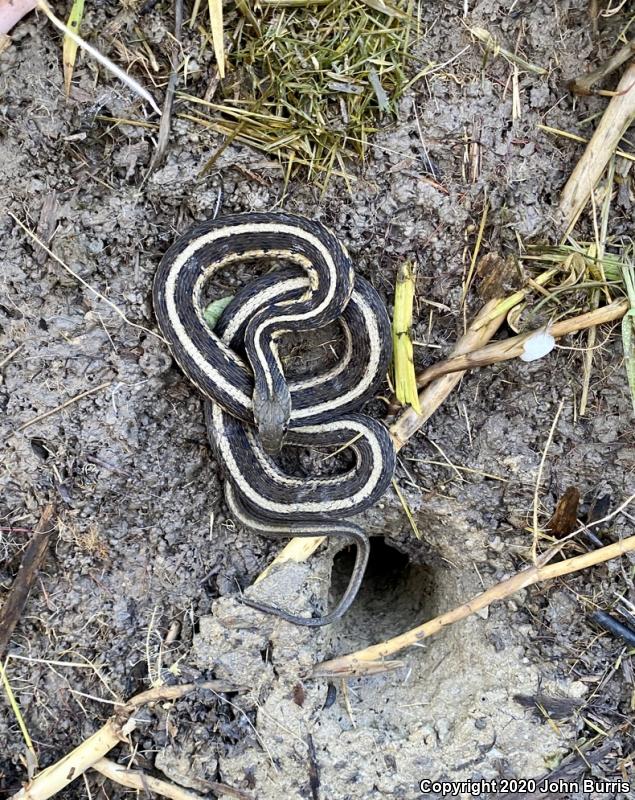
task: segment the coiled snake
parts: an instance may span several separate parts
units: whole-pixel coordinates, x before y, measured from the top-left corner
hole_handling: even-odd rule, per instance
[[[371,507],[385,491],[394,473],[395,451],[387,430],[380,422],[358,411],[383,381],[390,357],[390,325],[386,310],[372,285],[355,275],[346,250],[328,229],[316,221],[284,213],[247,213],[221,217],[196,225],[174,243],[164,255],[154,280],[153,297],[159,326],[182,370],[207,399],[206,416],[211,443],[223,464],[226,477],[226,498],[230,511],[241,524],[269,536],[334,536],[352,539],[358,550],[349,585],[335,609],[322,617],[305,618],[247,599],[246,604],[300,625],[317,626],[329,623],[345,614],[360,587],[369,554],[369,539],[359,526],[343,519]],[[312,330],[339,319],[345,338],[345,352],[337,366],[305,380],[286,381],[276,345],[281,334]],[[235,296],[212,331],[204,317],[203,290],[212,275],[228,265],[255,259],[282,260],[291,265],[251,281]],[[287,474],[273,457],[283,444],[316,447],[349,445],[355,455],[355,465],[341,475],[305,478]]]

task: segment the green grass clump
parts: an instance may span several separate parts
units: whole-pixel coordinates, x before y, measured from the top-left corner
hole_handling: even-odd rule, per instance
[[[234,11],[226,15],[225,31],[232,37],[232,46],[227,48],[228,72],[217,93],[218,102],[204,103],[210,113],[197,113],[196,119],[207,126],[280,159],[289,174],[297,167],[304,166],[310,179],[320,174],[326,184],[333,171],[346,174],[345,159],[365,157],[369,135],[376,131],[382,119],[394,116],[397,103],[407,83],[405,66],[414,31],[408,0],[400,0],[404,7],[400,9],[378,0],[314,0],[308,3],[297,0],[263,0],[255,7],[243,0],[238,0]],[[191,96],[183,98],[193,103],[198,101]]]

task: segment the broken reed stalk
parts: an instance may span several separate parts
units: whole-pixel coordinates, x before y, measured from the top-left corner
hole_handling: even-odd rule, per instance
[[[392,322],[393,356],[394,388],[396,397],[400,404],[411,406],[420,414],[420,408],[418,398],[411,333],[413,313],[413,304],[415,293],[415,266],[413,262],[405,261],[398,270],[395,288],[393,317]]]
[[[502,341],[493,343],[473,351],[455,355],[446,360],[433,365],[417,376],[417,383],[420,388],[443,375],[489,365],[518,357],[523,354],[525,343],[540,331],[533,330]],[[547,327],[548,333],[557,338],[608,322],[621,319],[630,308],[628,300],[620,300],[586,313],[560,321]]]
[[[584,153],[567,182],[561,196],[559,207],[565,226],[565,236],[570,233],[609,161],[614,154],[620,140],[635,117],[635,59],[625,71],[619,83],[616,91],[603,115],[601,120]]]
[[[97,731],[73,750],[57,762],[37,775],[29,784],[12,796],[11,800],[46,800],[59,792],[88,769],[121,741],[125,741],[125,735],[122,721],[117,716],[113,716]]]
[[[209,689],[215,692],[229,692],[240,691],[241,687],[218,680],[205,682],[198,684],[190,683],[179,686],[157,687],[134,697],[126,704],[121,704],[117,712],[100,728],[92,735],[60,760],[37,775],[19,791],[12,796],[9,800],[47,800],[66,787],[90,768],[94,768],[115,745],[125,741],[136,725],[134,714],[139,707],[147,703],[169,699],[175,699],[197,689]]]
[[[150,792],[175,800],[203,800],[202,795],[187,790],[161,779],[156,778],[141,771],[131,769],[105,758],[101,758],[93,764],[92,768],[109,779],[128,788],[134,789],[146,796]]]
[[[410,406],[389,429],[397,452],[401,449],[411,437],[439,407],[459,382],[463,373],[455,373],[440,379],[419,394],[420,414]],[[492,311],[501,302],[501,298],[494,298],[485,304],[453,351],[457,356],[479,347],[490,340],[505,319],[504,314],[484,322],[487,317],[491,317]],[[275,568],[288,561],[301,562],[309,558],[327,537],[293,538],[256,579],[254,585],[259,583]]]
[[[618,69],[632,57],[635,53],[635,38],[633,38],[607,61],[596,69],[590,72],[576,78],[569,82],[568,87],[570,92],[581,95],[588,95],[592,93],[592,86]]]
[[[478,611],[529,586],[579,571],[635,551],[635,535],[594,551],[554,564],[543,566],[532,566],[499,583],[463,604],[396,637],[376,645],[317,664],[312,675],[318,677],[356,677],[385,671],[401,666],[401,662],[383,660],[406,648],[420,644],[424,640],[441,631],[444,627],[464,619]],[[561,545],[557,546],[543,556],[543,562],[558,550]]]

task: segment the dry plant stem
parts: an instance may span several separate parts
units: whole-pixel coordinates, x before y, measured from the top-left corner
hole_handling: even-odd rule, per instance
[[[121,720],[116,715],[107,721],[98,731],[53,765],[37,775],[30,783],[14,795],[10,800],[46,800],[59,792],[82,774],[123,739]]]
[[[563,217],[566,235],[571,231],[614,152],[620,140],[635,117],[635,59],[625,71],[617,87],[616,94],[611,100],[583,155],[566,184],[561,197],[559,207]]]
[[[445,361],[435,364],[420,374],[417,379],[419,388],[433,381],[436,381],[440,376],[455,372],[489,365],[518,357],[523,354],[525,342],[538,332],[531,331],[500,342],[496,342],[464,354],[453,356]],[[621,300],[586,313],[557,322],[548,328],[548,332],[556,339],[575,332],[622,318],[630,308],[627,300]]]
[[[53,409],[42,413],[22,424],[17,430],[22,431],[34,424],[51,416],[68,407],[78,401],[86,397],[94,394],[106,388],[111,385],[112,381],[108,381],[83,392],[66,401]]]
[[[387,662],[383,660],[408,647],[415,645],[441,631],[444,627],[464,619],[494,602],[505,598],[522,589],[534,584],[579,571],[631,552],[635,552],[635,535],[595,551],[554,564],[538,567],[532,566],[476,596],[470,601],[415,628],[389,640],[362,650],[318,664],[314,670],[314,676],[353,677],[383,671],[397,666],[398,662]]]
[[[631,56],[635,55],[635,39],[632,39],[606,62],[596,69],[586,74],[571,81],[568,85],[569,90],[574,93],[582,95],[586,95],[591,94],[591,90],[593,85],[606,77],[619,68],[628,61]]]
[[[209,681],[201,684],[190,683],[179,686],[159,687],[138,694],[125,704],[95,733],[59,761],[39,774],[21,790],[12,796],[9,800],[47,800],[68,785],[103,758],[119,741],[125,741],[127,736],[135,727],[133,714],[136,709],[149,702],[175,699],[197,689],[204,688],[219,692],[237,691],[240,687],[220,681]]]
[[[79,36],[54,15],[46,0],[37,0],[37,8],[42,11],[56,28],[61,31],[94,59],[131,89],[135,93],[149,103],[155,112],[160,116],[161,112],[153,97],[139,82],[134,79],[124,70],[115,64],[98,50]]]
[[[407,409],[389,430],[398,451],[437,409],[461,380],[462,374],[456,373],[439,380],[419,394],[420,414],[411,408]],[[501,301],[501,298],[494,298],[485,304],[466,333],[458,342],[454,352],[460,354],[480,346],[491,339],[504,320],[504,314],[483,324],[483,321]],[[259,583],[276,567],[287,561],[301,562],[309,558],[325,539],[325,537],[293,538],[256,579],[254,583]],[[479,330],[472,330],[472,326],[480,326]]]
[[[422,414],[418,414],[411,408],[407,409],[390,428],[390,433],[396,448],[398,452],[439,407],[462,379],[464,372],[452,371],[454,374],[442,376],[418,395]],[[483,320],[490,316],[492,311],[501,302],[501,298],[493,298],[486,303],[475,318],[464,335],[457,344],[454,351],[456,358],[460,358],[489,341],[497,331],[504,320],[504,314],[489,320],[484,325]],[[418,386],[422,386],[417,380]]]
[[[162,702],[179,698],[195,690],[209,690],[218,693],[234,692],[243,690],[243,688],[227,682],[219,680],[212,680],[198,683],[191,683],[172,686],[159,686],[140,693],[136,695],[123,705],[127,712],[131,712],[135,709],[153,702]]]
[[[138,770],[131,770],[105,758],[101,758],[93,764],[92,768],[109,779],[124,786],[138,791],[145,795],[150,792],[175,800],[201,800],[203,796],[181,788],[166,781],[148,775]]]
[[[58,256],[32,231],[19,219],[9,210],[5,208],[6,212],[27,235],[45,252],[69,274],[83,286],[87,289],[98,299],[110,306],[115,313],[127,324],[132,327],[141,330],[157,339],[167,345],[167,341],[161,336],[155,332],[144,326],[133,322],[124,314],[118,306],[94,288],[77,273],[73,270]]]
[[[544,75],[548,72],[546,69],[533,64],[521,58],[515,53],[501,46],[497,39],[485,29],[481,27],[475,26],[468,29],[471,34],[480,41],[485,44],[486,48],[496,57],[500,54],[509,61],[524,70],[532,72],[538,75]]]
[[[31,589],[41,565],[45,557],[49,542],[55,528],[53,521],[54,505],[49,503],[44,509],[30,541],[23,555],[19,570],[0,611],[0,660],[1,660],[15,628],[23,612]]]
[[[183,0],[175,0],[175,24],[174,39],[171,57],[171,70],[165,97],[156,150],[152,159],[148,175],[155,171],[163,161],[167,147],[171,128],[173,103],[178,79],[178,69],[182,34],[183,12]]]
[[[15,357],[22,348],[23,348],[24,344],[20,344],[3,359],[0,362],[0,370],[11,361],[11,359]]]

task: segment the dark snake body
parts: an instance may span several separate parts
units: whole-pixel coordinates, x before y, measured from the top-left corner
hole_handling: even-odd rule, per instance
[[[226,496],[231,511],[241,523],[268,536],[336,536],[354,539],[358,556],[350,583],[336,610],[322,617],[306,619],[248,600],[248,604],[298,624],[314,626],[328,623],[345,613],[359,588],[369,553],[368,538],[356,524],[340,519],[359,513],[377,501],[390,483],[395,467],[395,449],[384,425],[358,411],[376,391],[385,375],[390,357],[390,326],[386,311],[374,289],[362,278],[354,278],[349,256],[331,232],[316,222],[283,213],[249,214],[223,217],[195,226],[171,246],[162,260],[154,282],[153,295],[159,325],[178,364],[209,401],[205,412],[212,443],[223,464],[228,482]],[[286,474],[262,444],[270,432],[254,425],[256,394],[277,404],[281,382],[291,404],[285,425],[285,444],[315,447],[341,447],[349,443],[355,457],[355,465],[339,476],[303,478]],[[347,344],[344,367],[338,366],[312,378],[286,382],[277,354],[276,339],[284,332],[307,331],[337,320],[341,323]],[[253,259],[283,259],[293,265],[252,281],[238,293],[212,331],[203,318],[202,287],[216,271],[235,262]]]

